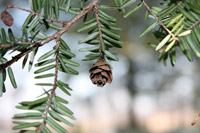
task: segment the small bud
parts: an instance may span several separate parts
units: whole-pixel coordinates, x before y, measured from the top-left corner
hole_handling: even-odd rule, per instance
[[[13,22],[13,18],[7,11],[3,11],[1,14],[1,19],[4,23],[4,24],[8,26],[12,26]]]

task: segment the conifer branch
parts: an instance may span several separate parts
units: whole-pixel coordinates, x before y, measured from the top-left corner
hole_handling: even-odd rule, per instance
[[[153,16],[160,25],[171,35],[173,40],[180,40],[176,37],[175,36],[164,24],[163,24],[161,20],[158,20],[160,19],[156,16],[155,12],[154,14],[153,12],[144,0],[142,0],[142,1],[144,5],[147,9]]]
[[[14,63],[15,62],[16,62],[21,58],[27,54],[34,50],[38,47],[40,46],[36,45],[38,46],[35,45],[34,46],[28,49],[24,50],[20,53],[13,57],[12,58],[12,59],[4,64],[1,64],[0,66],[0,70],[2,70],[8,67]]]
[[[59,62],[59,50],[60,38],[59,36],[56,40],[56,50],[57,50],[56,54],[56,58],[55,73],[54,81],[53,90],[52,88],[51,92],[48,102],[44,115],[42,121],[42,123],[38,129],[38,132],[41,133],[41,131],[46,123],[47,116],[49,112],[49,109],[52,103],[53,97],[55,95],[55,91],[57,87],[58,70]]]
[[[98,9],[98,5],[95,5],[94,8],[95,15],[98,27],[99,37],[99,51],[100,55],[99,56],[99,60],[102,60],[102,55],[103,57],[102,52],[102,45],[103,41],[102,37],[101,24],[99,18]]]
[[[21,53],[12,58],[12,59],[4,64],[0,65],[0,70],[2,70],[13,64],[13,63],[17,61],[25,55],[29,53],[34,50],[35,47],[38,47],[44,45],[49,42],[57,38],[58,36],[61,37],[61,35],[68,31],[73,25],[75,23],[83,16],[89,12],[94,6],[98,4],[101,0],[94,0],[91,2],[80,11],[79,14],[74,17],[69,21],[66,21],[68,22],[63,24],[63,28],[52,35],[45,39],[40,42],[36,43],[38,45],[36,46],[35,44],[34,48],[30,48],[21,52]],[[13,5],[9,6],[6,7],[8,8],[15,8],[11,6],[13,6]]]

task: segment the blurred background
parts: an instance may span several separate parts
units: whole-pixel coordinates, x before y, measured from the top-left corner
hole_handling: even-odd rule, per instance
[[[200,110],[199,103],[200,105],[200,75],[200,64],[199,59],[195,59],[193,63],[188,62],[179,49],[177,52],[177,63],[175,67],[171,66],[170,62],[165,66],[157,61],[158,54],[149,46],[147,42],[158,43],[151,33],[139,39],[139,34],[153,21],[144,22],[144,14],[146,10],[144,7],[127,19],[123,19],[123,15],[115,12],[110,13],[119,18],[118,24],[123,30],[120,32],[124,45],[122,49],[113,49],[118,52],[119,62],[111,62],[113,69],[113,83],[102,88],[97,87],[90,82],[88,70],[94,62],[82,62],[83,56],[87,53],[79,53],[77,50],[87,45],[78,45],[77,42],[86,35],[75,32],[82,24],[80,20],[68,33],[64,35],[64,39],[67,41],[73,52],[77,54],[76,62],[80,63],[79,72],[79,76],[60,75],[62,79],[67,81],[73,89],[72,96],[66,98],[69,102],[68,107],[75,113],[76,121],[72,121],[75,126],[74,128],[66,127],[72,133],[200,133],[199,123],[191,127],[191,123]],[[42,88],[34,85],[37,82],[34,78],[34,67],[29,74],[26,66],[24,70],[21,69],[22,60],[20,60],[12,66],[18,85],[17,90],[13,89],[9,81],[6,81],[7,91],[0,99],[0,133],[11,133],[17,131],[12,131],[12,116],[16,113],[23,112],[14,108],[21,101],[33,100],[43,92]],[[28,14],[22,11],[15,9],[8,10],[13,16],[15,21],[12,27],[16,35],[20,32],[20,28]],[[7,4],[13,4],[30,9],[27,0],[1,0],[0,11],[1,13]],[[40,49],[36,58],[51,49],[55,42],[51,42]],[[160,4],[160,0],[148,1],[149,6]],[[63,97],[67,96],[58,90],[56,93]],[[1,21],[0,26],[7,28]],[[70,19],[63,15],[61,19]]]

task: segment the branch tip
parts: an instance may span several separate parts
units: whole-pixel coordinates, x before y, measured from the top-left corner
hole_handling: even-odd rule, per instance
[[[180,40],[168,29],[156,15],[154,12],[153,14],[153,12],[148,5],[144,0],[142,0],[142,1],[144,5],[147,9],[153,16],[156,20],[158,22],[159,22],[160,25],[171,35],[173,40],[178,40],[176,41]]]

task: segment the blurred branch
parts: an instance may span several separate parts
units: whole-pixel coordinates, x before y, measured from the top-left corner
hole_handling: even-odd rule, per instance
[[[200,20],[199,20],[191,26],[188,30],[191,30],[199,24],[200,24]]]
[[[191,124],[192,126],[195,125],[200,117],[200,112],[199,112],[196,118],[195,118]]]

